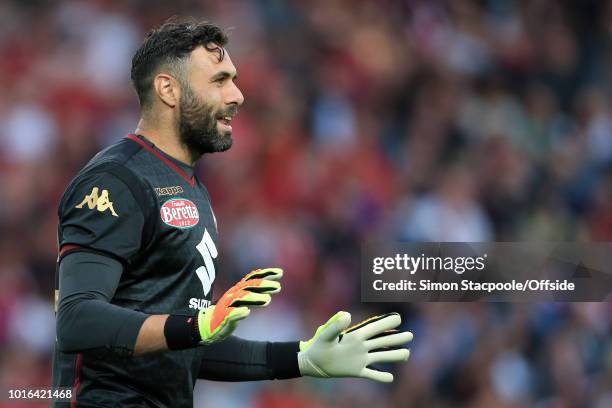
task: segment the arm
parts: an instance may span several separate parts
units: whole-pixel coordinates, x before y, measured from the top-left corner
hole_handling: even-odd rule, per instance
[[[300,373],[297,362],[297,354],[299,350],[299,342],[282,342],[276,343],[245,340],[231,335],[224,341],[201,348],[201,363],[198,378],[217,381],[250,381],[284,379],[299,377]]]
[[[135,344],[134,354],[138,356],[139,355],[161,351],[169,350],[164,332],[165,325],[169,315],[150,315],[145,321],[141,327]]]
[[[346,312],[339,312],[318,328],[314,336],[308,341],[278,343],[251,341],[233,337],[203,349],[198,378],[221,381],[246,381],[284,379],[306,376],[327,378],[350,377],[364,378],[382,382],[393,382],[393,374],[368,367],[373,364],[400,362],[408,360],[409,351],[402,346],[413,338],[411,332],[400,332],[394,329],[401,324],[401,317],[396,313],[372,317],[349,328],[351,316]]]
[[[63,258],[59,267],[60,296],[57,317],[57,337],[59,349],[64,352],[76,352],[104,348],[126,355],[146,353],[167,350],[164,328],[168,315],[150,315],[117,306],[109,303],[117,288],[123,268],[117,260],[93,252],[74,252]]]
[[[280,285],[277,281],[283,275],[280,269],[265,269],[252,272],[224,294],[216,305],[197,312],[193,316],[173,315],[150,315],[117,306],[110,303],[118,286],[123,268],[121,263],[114,259],[95,252],[71,252],[61,260],[59,270],[60,297],[57,318],[57,337],[59,350],[66,352],[79,352],[102,348],[126,355],[139,355],[168,350],[175,350],[195,347],[203,343],[209,344],[221,340],[232,333],[237,322],[248,315],[250,307],[265,307],[271,300],[270,294],[278,292]],[[233,307],[232,302],[239,302],[241,307]]]
[[[118,286],[124,266],[141,250],[145,236],[144,225],[149,213],[150,204],[148,195],[137,177],[129,170],[118,163],[110,162],[99,165],[76,177],[66,191],[59,206],[58,244],[60,248],[57,276],[58,303],[57,308],[57,336],[58,348],[65,352],[77,352],[102,348],[126,355],[166,350],[167,346],[163,330],[167,316],[153,316],[120,307],[110,303]]]

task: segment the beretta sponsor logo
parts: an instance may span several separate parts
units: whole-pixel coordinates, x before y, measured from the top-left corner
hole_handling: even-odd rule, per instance
[[[193,202],[189,200],[181,198],[175,198],[167,201],[162,205],[160,213],[162,221],[168,225],[179,228],[190,228],[196,225],[199,221],[199,214],[197,208]]]

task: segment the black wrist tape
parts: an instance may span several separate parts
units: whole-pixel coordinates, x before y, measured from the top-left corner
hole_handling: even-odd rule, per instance
[[[197,328],[197,314],[192,316],[178,315],[169,315],[165,323],[164,329],[164,333],[169,350],[181,350],[196,347],[200,341]]]

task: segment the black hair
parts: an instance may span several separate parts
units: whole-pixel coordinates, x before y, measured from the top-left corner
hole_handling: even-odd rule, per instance
[[[194,49],[200,46],[205,47],[208,51],[217,53],[219,61],[223,60],[225,54],[224,47],[228,41],[227,35],[220,27],[208,22],[198,22],[194,20],[179,21],[174,17],[160,26],[148,32],[143,43],[133,56],[131,70],[131,80],[138,96],[141,108],[146,108],[149,103],[149,97],[154,78],[160,68],[166,69],[180,81],[185,80],[183,76],[184,63]]]

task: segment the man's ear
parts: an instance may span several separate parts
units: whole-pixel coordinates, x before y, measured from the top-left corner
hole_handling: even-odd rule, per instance
[[[180,96],[180,87],[178,81],[170,75],[164,73],[160,73],[155,76],[153,83],[153,86],[155,90],[156,95],[162,102],[168,106],[173,108],[178,104]]]

